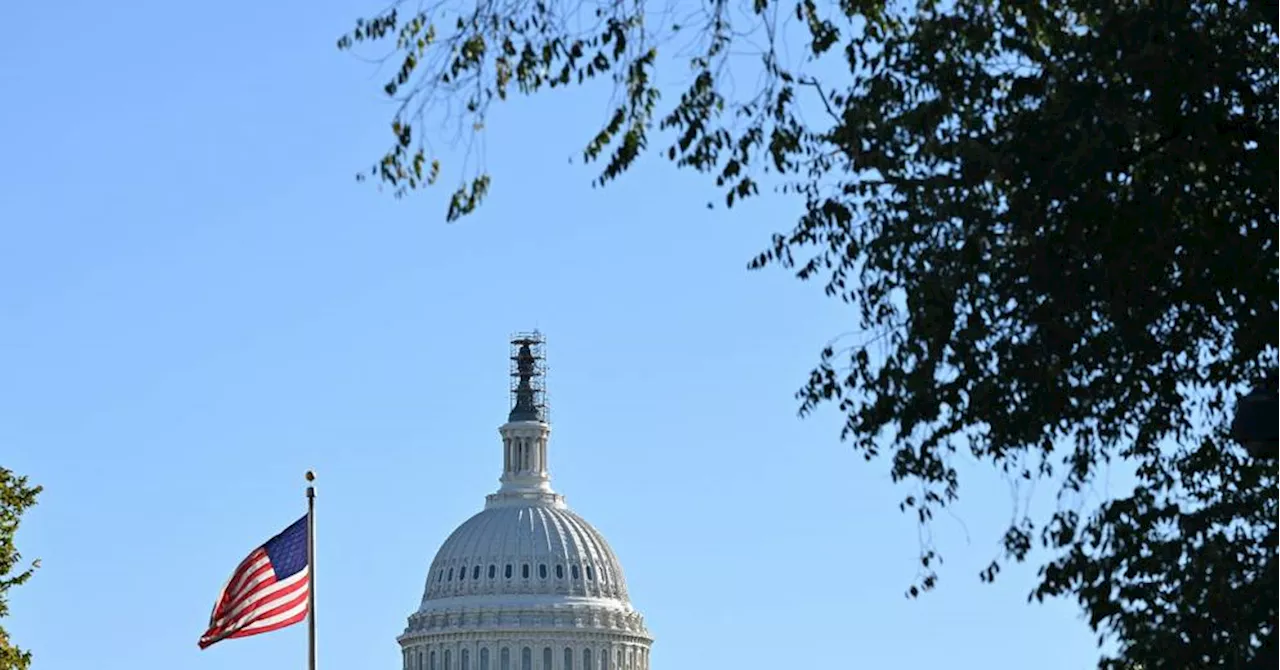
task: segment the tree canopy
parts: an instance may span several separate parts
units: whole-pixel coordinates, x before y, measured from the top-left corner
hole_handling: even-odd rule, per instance
[[[15,537],[23,512],[35,503],[41,487],[28,485],[27,478],[18,476],[10,470],[0,467],[0,620],[8,614],[8,591],[15,586],[21,585],[29,579],[37,565],[15,571],[22,559],[16,547]],[[25,670],[30,666],[31,654],[19,648],[11,642],[4,628],[0,625],[0,670]]]
[[[1017,517],[1004,534],[1004,555],[980,575],[987,580],[1040,545],[1044,560],[1033,596],[1077,599],[1095,629],[1119,643],[1111,667],[1242,667],[1276,658],[1277,503],[1275,467],[1251,461],[1225,435],[1236,397],[1249,385],[1274,377],[1277,361],[1277,16],[1272,5],[1239,1],[1040,0],[1036,1],[702,0],[696,3],[445,0],[413,7],[401,4],[359,21],[338,47],[387,49],[394,67],[384,93],[398,101],[389,151],[362,177],[388,184],[398,196],[436,182],[445,170],[428,140],[446,117],[480,133],[492,103],[607,77],[617,86],[612,115],[584,144],[583,159],[600,162],[599,186],[621,176],[657,139],[674,165],[707,174],[732,208],[769,187],[803,200],[807,207],[792,229],[777,232],[748,267],[784,267],[852,306],[861,333],[832,340],[797,395],[802,416],[829,404],[844,414],[843,440],[916,491],[899,504],[923,525],[959,497],[959,459],[978,460],[1016,478],[1059,482],[1059,509],[1047,518]],[[1116,459],[1137,469],[1137,489],[1088,512],[1069,502]],[[445,215],[450,221],[474,211],[488,191],[490,175],[464,174]],[[726,71],[748,51],[763,77],[750,90],[726,85]],[[925,545],[914,595],[936,583],[939,548]],[[691,83],[671,91],[659,71],[670,64],[694,69]],[[782,41],[803,42],[804,59],[786,62]]]

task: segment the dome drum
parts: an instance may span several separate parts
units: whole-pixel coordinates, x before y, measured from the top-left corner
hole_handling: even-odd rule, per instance
[[[649,670],[649,644],[647,640],[608,640],[584,636],[549,641],[537,636],[513,632],[492,637],[477,636],[439,639],[423,645],[403,648],[404,667],[425,670],[550,670]]]

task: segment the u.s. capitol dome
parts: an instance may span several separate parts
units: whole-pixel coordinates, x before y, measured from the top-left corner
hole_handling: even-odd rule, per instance
[[[501,426],[503,470],[498,491],[487,496],[484,509],[461,524],[443,543],[430,567],[421,604],[398,639],[402,649],[404,670],[648,670],[652,639],[639,612],[631,605],[620,562],[600,532],[566,505],[564,498],[551,489],[548,468],[548,441],[550,429],[544,400],[542,338],[536,333],[513,338],[513,403],[507,422]]]

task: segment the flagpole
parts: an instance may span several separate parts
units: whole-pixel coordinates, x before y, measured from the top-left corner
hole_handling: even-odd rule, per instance
[[[307,470],[305,477],[308,482],[306,493],[308,508],[307,519],[308,561],[308,634],[309,670],[316,670],[316,634],[315,611],[315,521],[314,517],[315,499],[315,487],[311,484],[315,478],[315,471]]]

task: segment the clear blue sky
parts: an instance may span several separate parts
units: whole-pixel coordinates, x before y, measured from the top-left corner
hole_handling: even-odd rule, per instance
[[[957,668],[1074,670],[1091,666],[1098,651],[1072,603],[1025,604],[1035,570],[1015,567],[991,587],[977,579],[1012,511],[1009,486],[987,472],[966,472],[963,504],[934,528],[947,560],[939,590],[917,602],[902,597],[916,571],[917,533],[882,462],[870,465],[837,440],[837,415],[799,421],[792,398],[828,337],[853,328],[854,314],[781,271],[748,273],[744,263],[797,214],[797,203],[770,197],[730,214],[705,209],[708,185],[654,158],[608,190],[590,189],[591,170],[568,163],[605,114],[604,100],[560,94],[505,109],[490,124],[487,159],[496,180],[492,198],[477,216],[450,226],[442,222],[447,187],[399,202],[351,179],[384,149],[389,108],[380,98],[381,75],[332,46],[368,2],[79,2],[0,5],[0,92],[0,462],[46,487],[18,536],[24,555],[44,561],[34,580],[13,594],[9,631],[36,654],[36,667],[146,670],[302,667],[305,627],[197,650],[196,642],[221,583],[245,553],[302,513],[304,469],[319,471],[318,617],[322,668],[398,668],[397,636],[419,601],[428,563],[448,533],[480,507],[501,469],[496,429],[506,414],[507,335],[534,326],[548,334],[555,424],[550,458],[554,485],[610,539],[654,634],[653,668],[793,668],[798,657],[823,667]]]

